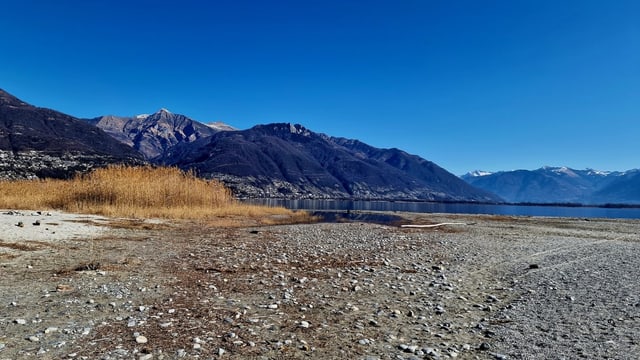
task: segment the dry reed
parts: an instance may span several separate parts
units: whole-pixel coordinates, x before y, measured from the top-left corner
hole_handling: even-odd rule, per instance
[[[231,192],[218,181],[200,179],[190,172],[184,172],[176,168],[156,167],[143,167],[112,166],[105,168],[97,169],[88,174],[77,176],[70,180],[56,180],[52,179],[8,181],[0,182],[0,208],[11,209],[54,209],[79,213],[88,213],[116,217],[143,218],[196,219],[209,219],[217,217],[234,216],[262,217],[279,216],[296,217],[294,212],[283,208],[276,208],[241,204],[233,198]]]

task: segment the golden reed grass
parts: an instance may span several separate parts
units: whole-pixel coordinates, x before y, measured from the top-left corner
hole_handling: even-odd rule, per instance
[[[57,180],[53,179],[8,181],[0,182],[0,208],[9,209],[55,209],[69,212],[97,214],[113,217],[187,219],[206,219],[238,216],[274,218],[285,217],[295,222],[303,221],[304,214],[281,208],[268,207],[243,204],[234,199],[230,191],[221,183],[215,180],[206,180],[196,177],[193,173],[165,167],[149,167],[109,166],[111,167],[97,169],[87,174],[77,176],[70,180]]]

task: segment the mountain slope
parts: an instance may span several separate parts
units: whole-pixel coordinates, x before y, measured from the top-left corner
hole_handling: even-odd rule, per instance
[[[615,192],[622,186],[617,184],[617,180],[625,173],[615,172],[605,172],[588,169],[584,170],[577,170],[564,167],[544,167],[536,170],[520,170],[491,173],[483,173],[479,172],[466,174],[461,177],[470,184],[496,194],[509,202],[552,203],[572,203],[593,204],[607,202],[615,198],[606,194]],[[621,194],[616,199],[623,200],[625,196]],[[604,188],[609,188],[609,190],[602,192]]]
[[[142,156],[137,151],[117,141],[102,131],[74,117],[49,109],[32,106],[0,89],[0,178],[67,177],[78,171],[82,172],[96,166],[102,166],[113,163],[142,163]]]
[[[597,202],[601,204],[608,203],[613,203],[620,204],[624,203],[629,204],[640,204],[640,170],[631,170],[617,176],[605,186],[601,188],[593,194],[594,202]]]
[[[314,133],[299,125],[285,124],[268,124],[241,131],[219,132],[210,137],[187,144],[180,144],[168,150],[160,162],[166,165],[175,165],[185,169],[193,169],[201,176],[220,179],[233,189],[236,195],[257,197],[322,198],[394,199],[469,201],[500,201],[496,196],[474,188],[430,162],[394,149],[390,150],[377,149],[361,143]]]
[[[91,124],[100,128],[116,139],[134,148],[144,154],[147,159],[153,159],[160,156],[168,149],[177,144],[185,142],[192,142],[202,138],[210,136],[219,131],[234,129],[224,123],[215,123],[206,125],[179,114],[174,114],[165,109],[161,109],[152,115],[140,115],[133,117],[121,117],[109,115],[86,120]]]

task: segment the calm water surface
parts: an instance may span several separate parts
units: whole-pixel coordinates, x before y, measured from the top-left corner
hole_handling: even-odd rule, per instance
[[[387,201],[361,201],[339,200],[307,200],[254,199],[246,201],[250,203],[273,206],[282,206],[290,209],[320,211],[345,211],[349,210],[380,211],[390,211],[432,213],[479,214],[529,216],[568,217],[587,218],[615,218],[640,219],[640,208],[609,208],[587,207],[539,206],[507,205],[474,204],[417,202]]]

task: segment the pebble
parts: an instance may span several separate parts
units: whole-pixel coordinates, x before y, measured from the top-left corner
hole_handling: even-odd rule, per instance
[[[143,354],[145,355],[141,355],[138,359],[139,360],[149,360],[153,358],[153,354]]]
[[[59,292],[69,292],[74,290],[72,286],[67,284],[58,284],[56,288],[56,291]]]
[[[40,341],[39,337],[35,336],[32,336],[28,337],[28,340],[32,342],[38,342]]]
[[[304,328],[305,329],[310,327],[310,323],[306,321],[302,321],[299,323],[299,327],[302,328]]]
[[[59,329],[56,327],[50,327],[46,328],[44,332],[45,334],[49,334],[55,332],[57,332]]]
[[[24,319],[16,319],[15,318],[14,323],[21,325],[23,325],[27,323],[28,322]]]
[[[217,352],[218,356],[221,356],[225,354],[226,353],[225,349],[221,348],[219,348]]]
[[[136,343],[141,344],[145,344],[149,341],[148,340],[145,336],[141,335],[140,335],[135,338],[136,342]]]

